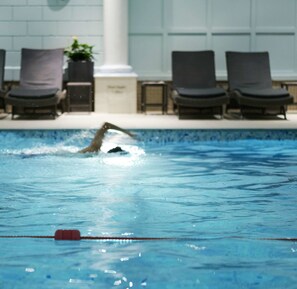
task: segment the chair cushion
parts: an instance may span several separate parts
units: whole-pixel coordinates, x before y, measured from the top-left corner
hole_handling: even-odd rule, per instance
[[[176,88],[176,90],[180,96],[189,97],[215,97],[225,95],[225,93],[224,89],[215,87],[213,88]]]
[[[259,89],[245,88],[241,88],[239,89],[235,89],[237,90],[243,95],[258,98],[280,98],[289,96],[289,92],[287,90],[280,88],[271,88]]]
[[[46,98],[50,98],[54,96],[55,96],[59,89],[57,88],[34,89],[30,88],[23,88],[19,87],[13,89],[9,92],[9,96],[18,98],[29,99],[34,99],[39,98],[37,99]]]

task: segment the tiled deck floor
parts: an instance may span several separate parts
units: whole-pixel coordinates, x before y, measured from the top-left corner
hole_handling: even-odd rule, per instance
[[[172,114],[167,115],[153,114],[119,114],[75,113],[65,113],[54,120],[38,120],[34,119],[30,120],[11,120],[11,115],[3,114],[0,113],[0,129],[94,129],[99,128],[105,120],[127,129],[218,129],[297,129],[297,113],[291,112],[287,116],[288,120],[283,120],[281,117],[277,118],[257,120],[235,119],[210,119],[188,120],[179,120],[177,116]]]

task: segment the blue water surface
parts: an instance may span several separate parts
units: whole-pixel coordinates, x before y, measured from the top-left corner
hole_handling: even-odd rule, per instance
[[[88,145],[95,131],[2,131],[0,135],[0,164],[1,168],[0,191],[0,236],[53,236],[56,229],[78,229],[83,236],[140,237],[157,237],[174,238],[174,240],[144,241],[93,240],[69,241],[55,241],[51,239],[17,238],[0,238],[0,288],[10,289],[55,288],[171,288],[297,288],[297,242],[274,240],[281,238],[296,238],[297,139],[294,132],[242,132],[219,131],[215,132],[185,131],[138,131],[136,140],[112,132],[106,138],[102,152],[94,154],[80,154],[76,152]],[[111,147],[119,145],[128,153],[116,154],[104,153]]]

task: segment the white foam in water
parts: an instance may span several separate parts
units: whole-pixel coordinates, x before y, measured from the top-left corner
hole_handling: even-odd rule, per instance
[[[140,159],[140,156],[145,155],[145,153],[143,149],[136,146],[126,145],[121,145],[121,147],[124,152],[107,154],[106,155],[102,160],[102,162],[108,165],[110,165],[124,167],[134,166],[135,164],[139,163]],[[105,154],[106,153],[111,149],[117,146],[116,144],[108,143],[103,146],[102,145],[102,150]]]
[[[50,155],[59,154],[72,153],[76,153],[78,150],[78,148],[74,146],[65,146],[61,144],[60,145],[50,146],[39,146],[30,148],[13,150],[6,150],[5,154],[18,155],[30,156],[43,155]]]

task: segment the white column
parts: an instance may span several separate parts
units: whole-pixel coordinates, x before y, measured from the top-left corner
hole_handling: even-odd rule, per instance
[[[128,73],[132,72],[132,67],[128,65],[128,0],[104,0],[103,5],[104,37],[104,64],[100,68],[100,72],[105,73]]]
[[[132,67],[128,65],[128,0],[104,0],[103,5],[104,45],[104,63],[99,69],[99,73],[95,75],[95,112],[120,113],[137,113],[137,75],[133,72]]]

